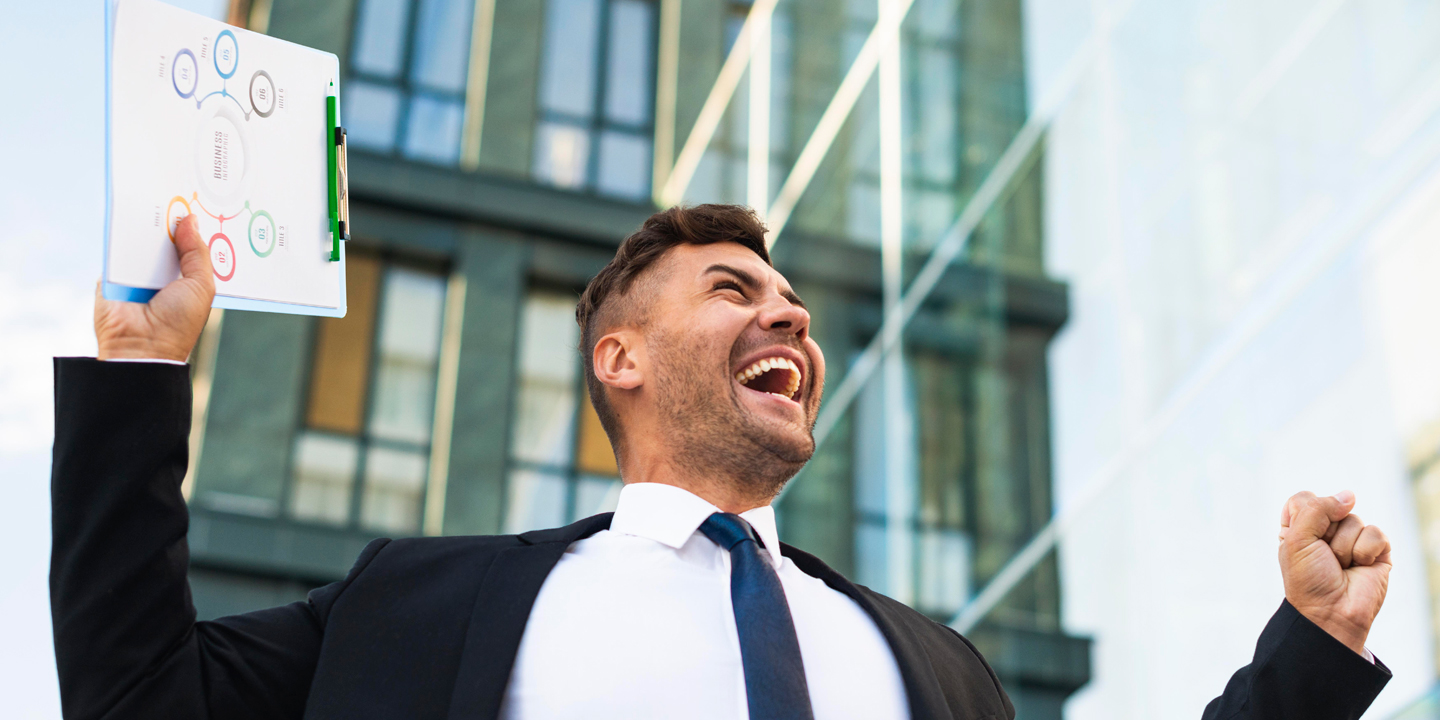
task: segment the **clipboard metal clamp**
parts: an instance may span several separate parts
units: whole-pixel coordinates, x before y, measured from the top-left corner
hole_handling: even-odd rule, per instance
[[[337,124],[338,114],[336,95],[328,95],[326,99],[327,105],[327,126],[329,130],[330,140],[327,155],[329,170],[329,212],[332,236],[331,262],[341,260],[340,242],[350,240],[350,228],[348,212],[348,181],[347,136],[345,129]]]

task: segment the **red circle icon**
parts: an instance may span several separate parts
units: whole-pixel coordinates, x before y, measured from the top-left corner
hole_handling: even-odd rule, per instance
[[[236,259],[233,245],[227,236],[222,233],[217,233],[209,240],[209,247],[213,270],[216,278],[222,281],[229,281],[234,276]]]

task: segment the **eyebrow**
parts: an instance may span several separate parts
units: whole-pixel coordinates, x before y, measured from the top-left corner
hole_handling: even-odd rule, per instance
[[[706,268],[703,274],[709,274],[717,272],[728,274],[733,276],[744,286],[749,290],[756,291],[761,287],[761,283],[754,275],[732,266],[717,263]],[[803,309],[807,309],[802,299],[790,289],[782,289],[779,294],[794,305]]]

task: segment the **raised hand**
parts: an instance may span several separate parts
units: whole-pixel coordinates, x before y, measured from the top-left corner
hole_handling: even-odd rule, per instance
[[[190,215],[179,222],[174,240],[179,257],[181,276],[168,284],[145,304],[104,299],[97,284],[94,321],[99,359],[134,358],[164,359],[186,361],[206,321],[215,292],[215,281],[207,245],[200,237],[195,216]]]
[[[1344,491],[1332,497],[1318,497],[1309,492],[1298,493],[1288,500],[1282,513],[1279,556],[1287,600],[1306,617],[1356,652],[1362,654],[1369,630],[1384,601],[1391,567],[1389,540],[1378,527],[1365,525],[1358,516],[1350,514],[1355,504],[1354,493]]]

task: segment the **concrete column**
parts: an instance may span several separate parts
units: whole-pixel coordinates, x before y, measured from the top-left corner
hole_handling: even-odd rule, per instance
[[[288,476],[292,440],[301,415],[314,318],[228,310],[217,354],[214,383],[210,400],[204,449],[196,475],[195,501],[204,506],[261,515],[277,515],[283,504],[283,489]]]
[[[524,2],[497,2],[495,10],[480,161],[480,169],[528,177],[531,168],[544,37],[545,2],[529,0]]]
[[[339,57],[342,70],[347,67],[348,52],[351,39],[357,0],[273,0],[267,34],[303,45],[335,54]]]
[[[514,388],[518,323],[526,286],[529,247],[521,238],[494,231],[464,230],[456,250],[456,270],[466,278],[466,292],[443,532],[448,535],[499,533],[503,525],[506,470]]]

